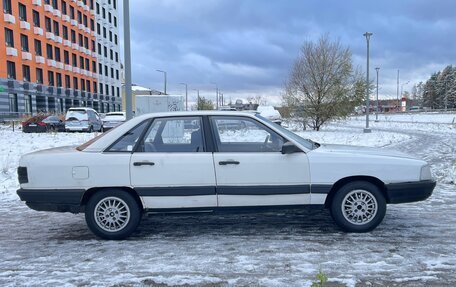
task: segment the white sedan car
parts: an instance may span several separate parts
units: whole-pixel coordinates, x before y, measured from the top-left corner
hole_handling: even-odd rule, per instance
[[[258,115],[235,112],[182,112],[149,114],[137,117],[78,147],[61,147],[26,154],[21,157],[18,172],[20,188],[17,192],[21,199],[31,208],[39,211],[84,212],[88,226],[93,233],[104,239],[124,239],[136,230],[143,213],[152,212],[181,212],[233,210],[272,207],[297,207],[312,204],[329,208],[332,216],[341,229],[351,232],[365,232],[374,229],[383,220],[387,204],[421,201],[429,197],[435,186],[429,166],[426,162],[402,153],[380,149],[334,145],[322,145],[300,137]]]

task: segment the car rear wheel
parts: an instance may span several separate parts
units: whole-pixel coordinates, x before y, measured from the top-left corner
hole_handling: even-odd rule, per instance
[[[330,209],[331,209],[331,215],[338,226],[345,231],[350,232],[367,232],[372,230],[382,222],[386,212],[386,201],[384,196],[378,187],[370,182],[362,181],[355,181],[345,185],[337,191],[333,198]]]
[[[139,224],[141,217],[141,210],[133,196],[122,190],[111,189],[97,192],[89,199],[85,209],[85,216],[86,222],[90,230],[96,235],[104,239],[117,240],[124,239],[133,233]]]
[[[89,133],[92,133],[93,131],[93,126],[90,126],[88,130]]]

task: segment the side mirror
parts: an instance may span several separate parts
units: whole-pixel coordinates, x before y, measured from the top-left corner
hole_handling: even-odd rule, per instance
[[[281,153],[284,154],[289,154],[298,152],[302,152],[297,146],[292,143],[288,141],[282,145]]]

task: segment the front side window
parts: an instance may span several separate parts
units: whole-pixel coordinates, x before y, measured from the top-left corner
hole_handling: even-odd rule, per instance
[[[139,152],[204,152],[204,146],[202,126],[200,117],[180,117],[178,118],[161,118],[155,119],[146,134],[138,149]]]
[[[144,130],[147,126],[150,120],[146,120],[137,126],[126,133],[115,142],[107,151],[112,152],[132,152],[134,147],[139,139]]]
[[[283,144],[285,141],[282,137],[253,119],[241,117],[222,117],[212,117],[211,119],[219,153],[220,152],[280,152]]]

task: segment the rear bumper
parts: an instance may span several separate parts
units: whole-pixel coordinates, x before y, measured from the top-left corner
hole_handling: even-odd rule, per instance
[[[436,185],[436,182],[432,180],[428,180],[424,181],[413,182],[399,183],[386,184],[386,191],[388,199],[388,203],[393,203],[391,204],[399,203],[403,203],[421,201],[426,199],[430,197]]]
[[[81,203],[83,195],[85,190],[74,189],[58,190],[24,189],[18,189],[17,193],[22,201],[25,201],[27,205],[32,209],[39,211],[44,211],[67,212],[77,213],[81,211]]]

